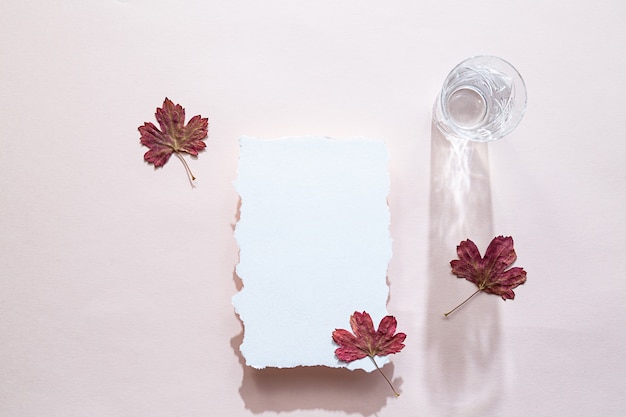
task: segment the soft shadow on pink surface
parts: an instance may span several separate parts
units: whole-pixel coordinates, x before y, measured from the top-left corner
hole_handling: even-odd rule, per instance
[[[503,302],[499,297],[480,293],[470,301],[447,318],[442,315],[449,311],[477,289],[475,285],[451,274],[450,261],[456,258],[456,247],[462,240],[471,239],[479,246],[482,255],[493,236],[493,227],[487,144],[464,141],[450,142],[433,125],[431,136],[431,174],[429,236],[430,240],[429,257],[429,281],[425,346],[427,352],[425,382],[432,406],[438,415],[461,416],[486,416],[497,415],[499,393],[504,382],[499,311],[499,303]]]
[[[320,409],[332,411],[340,411],[370,416],[380,411],[385,405],[388,399],[397,400],[379,372],[368,373],[361,370],[354,371],[324,367],[302,367],[285,369],[269,368],[259,370],[245,365],[245,360],[238,349],[243,341],[243,332],[231,339],[231,345],[243,368],[243,380],[239,391],[247,409],[256,414],[268,411],[279,412]],[[401,394],[402,378],[393,378],[394,365],[390,363],[382,368],[384,372]]]

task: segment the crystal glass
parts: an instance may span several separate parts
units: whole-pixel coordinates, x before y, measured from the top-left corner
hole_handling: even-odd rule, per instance
[[[520,123],[526,108],[527,93],[523,79],[516,69],[503,59],[492,56],[476,56],[463,61],[449,73],[438,96],[433,109],[433,119],[436,126],[447,138],[466,139],[479,142],[485,142],[500,139],[512,131]]]

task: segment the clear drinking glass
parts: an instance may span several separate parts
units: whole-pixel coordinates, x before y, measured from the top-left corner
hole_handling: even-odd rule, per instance
[[[485,142],[499,139],[511,132],[520,123],[526,108],[527,93],[523,79],[516,69],[503,59],[492,56],[476,56],[463,61],[449,73],[438,96],[433,109],[433,120],[438,129],[448,138],[460,138],[480,142]]]

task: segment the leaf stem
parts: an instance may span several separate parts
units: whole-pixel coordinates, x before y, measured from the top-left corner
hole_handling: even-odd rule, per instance
[[[194,175],[192,173],[189,166],[188,165],[181,154],[180,153],[175,151],[174,153],[180,160],[183,164],[188,175],[191,179],[192,181],[196,179]]]
[[[395,396],[397,397],[401,396],[400,395],[395,389],[392,384],[382,371],[376,362],[374,358],[374,356],[369,356],[376,368],[381,374],[384,378],[394,393]]]
[[[449,315],[462,306],[482,290],[480,287],[479,289],[472,294],[462,302],[450,311],[444,314],[445,317],[447,318]]]

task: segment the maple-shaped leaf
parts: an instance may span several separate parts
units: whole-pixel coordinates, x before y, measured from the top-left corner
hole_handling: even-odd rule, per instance
[[[457,247],[458,259],[451,261],[452,273],[459,278],[464,278],[478,286],[477,291],[459,305],[445,315],[446,317],[461,306],[480,291],[501,296],[503,300],[514,299],[515,295],[513,289],[526,282],[526,271],[520,267],[508,268],[517,260],[512,237],[497,236],[493,239],[486,250],[484,258],[482,257],[475,243],[469,239],[461,242]]]
[[[396,333],[397,321],[394,317],[389,315],[384,317],[375,331],[372,318],[367,312],[354,312],[350,318],[350,324],[352,329],[352,333],[344,329],[336,329],[332,334],[333,341],[340,346],[334,351],[336,356],[340,361],[349,362],[367,357],[370,357],[375,366],[385,379],[393,391],[396,396],[399,396],[391,383],[379,367],[374,358],[376,356],[384,356],[400,352],[405,346],[403,343],[406,337],[406,333]]]
[[[181,153],[186,153],[195,156],[207,146],[203,141],[208,136],[208,118],[203,118],[199,115],[193,116],[185,126],[185,110],[181,105],[175,104],[166,97],[162,108],[156,108],[155,118],[159,124],[160,129],[150,122],[146,122],[138,128],[141,135],[140,143],[150,149],[144,155],[145,161],[152,164],[156,167],[161,167],[167,163],[172,154],[176,155],[182,162],[191,180],[196,180]]]

